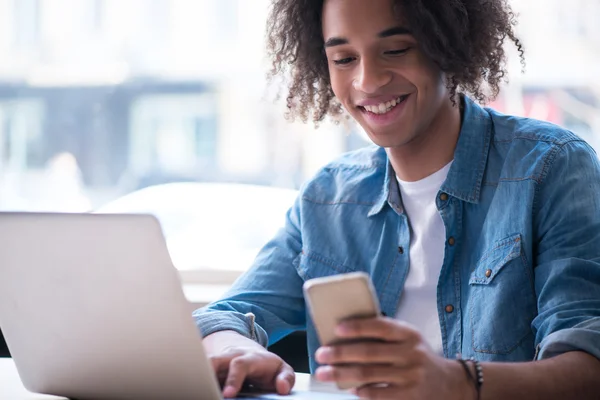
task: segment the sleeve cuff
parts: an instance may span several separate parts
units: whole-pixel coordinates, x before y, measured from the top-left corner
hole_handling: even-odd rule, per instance
[[[571,351],[583,351],[599,359],[600,361],[600,318],[594,318],[585,322],[578,324],[571,328],[561,330],[554,332],[546,337],[539,345],[540,350],[537,355],[536,360],[540,360],[550,358]]]
[[[200,331],[202,338],[216,332],[228,330],[234,331],[239,334],[260,344],[261,346],[266,347],[268,343],[268,336],[265,330],[255,322],[255,315],[251,313],[244,314],[230,311],[210,311],[198,310],[193,313],[194,320]]]

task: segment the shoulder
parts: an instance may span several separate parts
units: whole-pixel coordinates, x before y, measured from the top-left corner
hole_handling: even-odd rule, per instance
[[[558,158],[565,155],[574,154],[584,154],[596,157],[594,150],[580,137],[569,130],[552,123],[529,118],[506,115],[491,109],[487,108],[493,124],[493,134],[489,159],[489,169],[500,171],[498,179],[518,179],[529,178],[539,182],[543,179]]]
[[[558,125],[548,122],[534,119],[503,114],[493,109],[486,108],[492,120],[494,127],[494,142],[498,143],[505,142],[514,142],[521,143],[529,141],[534,142],[542,142],[557,145],[561,145],[573,141],[582,141],[582,139],[574,133]]]

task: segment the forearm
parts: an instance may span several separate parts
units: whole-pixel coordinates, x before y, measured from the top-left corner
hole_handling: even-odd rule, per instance
[[[566,399],[571,398],[582,399],[597,399],[600,392],[600,360],[586,353],[580,352],[569,352],[552,358],[540,361],[524,363],[482,363],[484,374],[484,382],[481,393],[481,399],[485,400],[506,399],[516,400],[523,399]]]
[[[264,347],[258,343],[241,335],[234,331],[218,331],[203,338],[203,345],[208,354],[217,354],[222,353],[232,347],[255,348],[264,350]]]

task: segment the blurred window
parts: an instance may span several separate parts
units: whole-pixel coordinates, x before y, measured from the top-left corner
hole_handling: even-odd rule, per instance
[[[161,216],[176,265],[182,270],[243,270],[276,227],[283,225],[285,213],[302,182],[339,154],[370,144],[359,127],[326,122],[316,131],[312,125],[284,121],[285,104],[273,102],[265,82],[264,33],[269,0],[0,0],[0,210],[81,212],[108,209],[152,212]],[[510,82],[491,106],[503,112],[547,120],[570,128],[600,150],[600,28],[600,2],[596,0],[510,0],[521,21],[517,30],[526,50],[527,66],[523,76],[515,49],[509,49]],[[213,184],[231,185],[236,202],[206,188]],[[227,246],[240,258],[221,260],[210,251]],[[287,192],[273,207],[260,208],[273,193],[270,189]],[[194,183],[206,191],[180,192],[176,182]],[[263,187],[262,194],[249,204],[253,187]],[[125,207],[118,207],[122,199],[139,199]],[[195,201],[184,203],[176,196],[189,196]]]

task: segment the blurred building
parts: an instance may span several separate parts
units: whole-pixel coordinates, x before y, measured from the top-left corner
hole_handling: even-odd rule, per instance
[[[318,131],[310,124],[284,122],[282,104],[272,104],[265,88],[264,34],[268,0],[0,0],[0,209],[10,207],[44,208],[44,195],[38,192],[51,159],[59,154],[70,154],[81,172],[82,187],[94,206],[142,186],[177,180],[245,182],[296,188],[334,155],[367,144],[355,127],[349,131],[327,122]],[[526,74],[522,75],[515,50],[511,50],[510,83],[492,106],[503,111],[552,121],[569,127],[600,148],[600,84],[598,75],[600,61],[600,0],[511,0],[520,17],[518,35],[523,39],[527,57]]]
[[[514,48],[511,52],[510,73],[510,82],[503,94],[492,106],[507,112],[551,121],[567,127],[580,134],[600,151],[600,58],[600,0],[511,0],[513,7],[518,14],[519,22],[517,33],[522,40],[525,48],[527,65],[525,74],[521,76],[519,63]]]
[[[84,185],[95,204],[135,189],[157,183],[186,180],[209,181],[230,181],[296,187],[334,154],[341,153],[353,144],[339,127],[327,124],[315,134],[311,126],[284,123],[281,108],[270,103],[265,88],[264,31],[268,0],[0,0],[0,184],[3,188],[0,203],[23,203],[40,185],[41,171],[55,155],[65,152],[72,154],[81,170]]]

